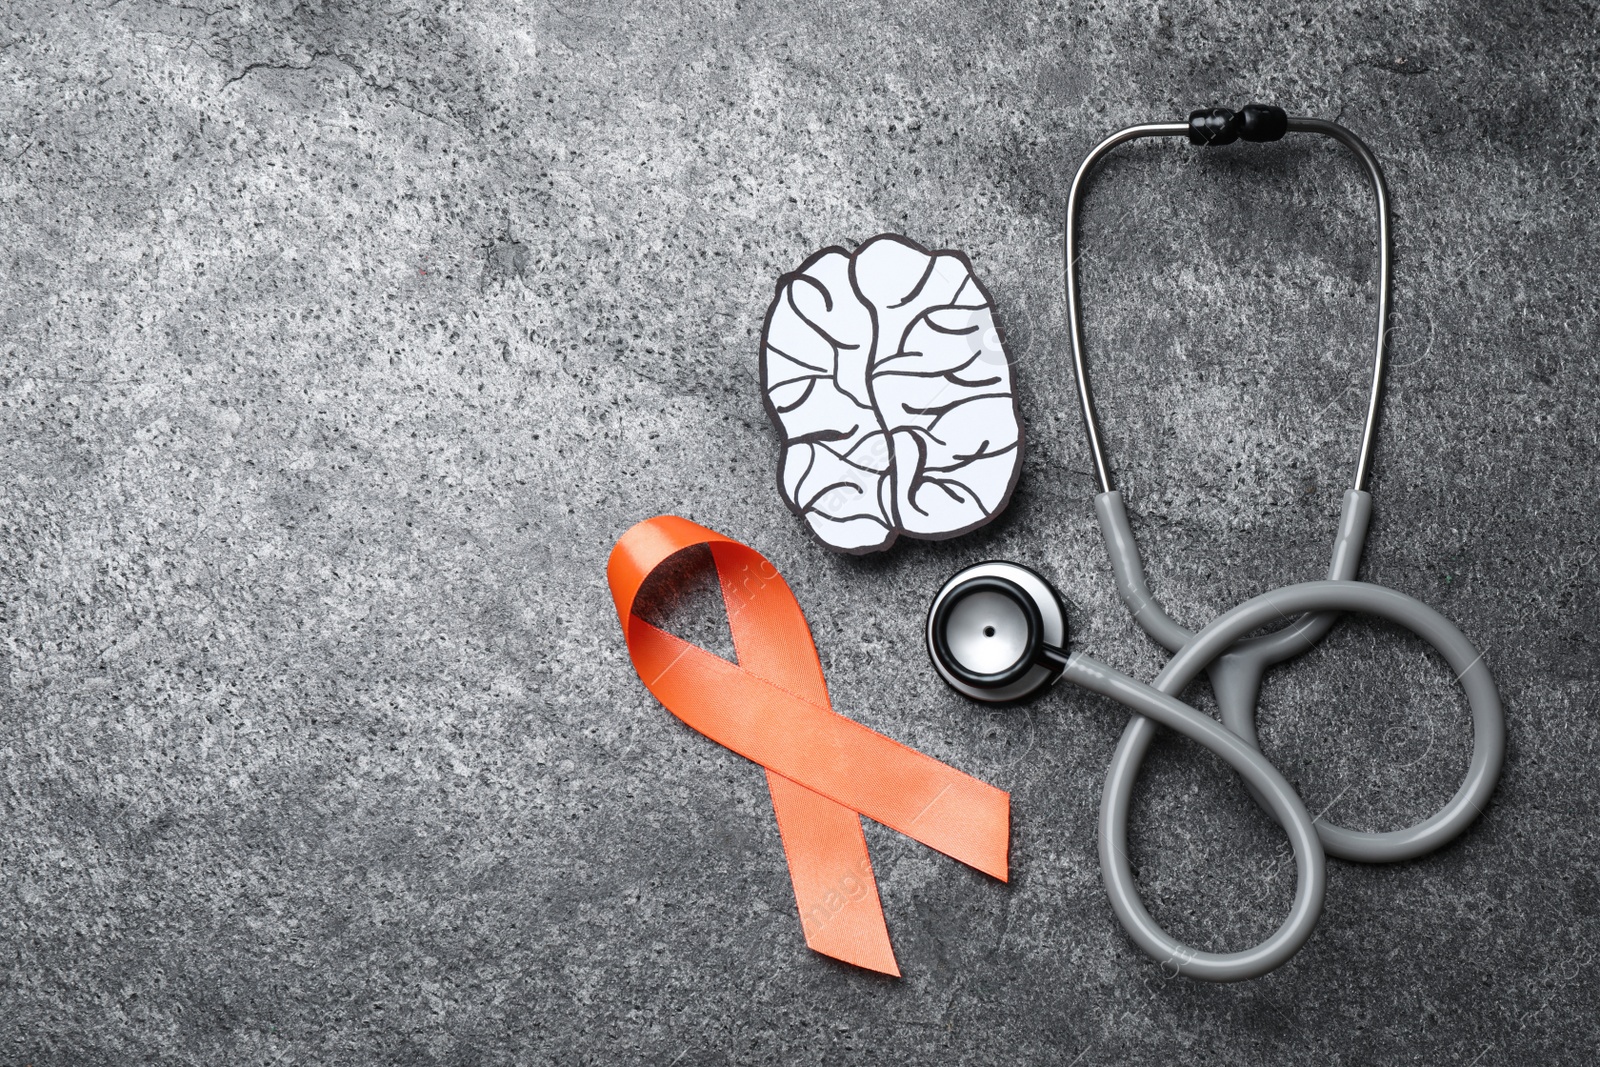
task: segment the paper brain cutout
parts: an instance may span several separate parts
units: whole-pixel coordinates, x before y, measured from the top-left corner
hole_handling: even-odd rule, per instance
[[[994,319],[993,302],[961,252],[930,251],[903,237],[887,234],[872,238],[851,254],[836,246],[821,250],[780,281],[763,329],[762,382],[769,415],[783,440],[778,479],[783,498],[823,542],[839,550],[861,554],[887,549],[900,534],[926,539],[949,538],[987,523],[1005,507],[1020,472],[1022,433],[1004,341]]]

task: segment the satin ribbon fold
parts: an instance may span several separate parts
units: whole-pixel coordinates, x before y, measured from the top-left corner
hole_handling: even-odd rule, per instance
[[[690,727],[764,767],[807,945],[818,952],[873,971],[899,976],[859,817],[863,815],[1004,882],[1008,877],[1009,794],[833,712],[809,626],[794,595],[775,568],[757,551],[683,518],[665,514],[636,524],[617,541],[606,572],[633,664],[652,695]],[[650,624],[632,612],[635,599],[646,578],[670,556],[697,545],[710,546],[739,663],[734,664]]]

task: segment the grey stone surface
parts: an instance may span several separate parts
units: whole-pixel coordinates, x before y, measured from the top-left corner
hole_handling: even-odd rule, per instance
[[[8,3],[0,16],[0,1064],[1023,1063],[1556,1063],[1592,1053],[1600,979],[1596,843],[1596,216],[1599,35],[1594,4],[1324,5],[918,3],[868,15],[825,3],[613,6],[500,1]],[[925,600],[948,572],[987,555],[1029,561],[1060,583],[1082,648],[1148,677],[1162,660],[1115,603],[1063,351],[1060,209],[1073,168],[1098,137],[1121,125],[1257,98],[1345,121],[1386,164],[1396,207],[1395,367],[1382,423],[1366,575],[1436,605],[1485,649],[1508,706],[1510,759],[1492,809],[1460,843],[1427,860],[1383,869],[1332,863],[1326,916],[1294,963],[1263,981],[1225,988],[1167,979],[1120,934],[1103,899],[1093,848],[1100,778],[1125,715],[1106,701],[1064,691],[1020,710],[974,709],[938,684],[918,640]],[[1370,211],[1357,169],[1330,146],[1295,142],[1205,155],[1172,143],[1130,148],[1108,166],[1087,205],[1085,293],[1107,433],[1157,590],[1191,624],[1278,583],[1318,576],[1354,454],[1374,283]],[[760,771],[672,719],[632,674],[602,574],[609,545],[634,520],[678,511],[758,547],[785,573],[809,614],[839,710],[1014,793],[1013,883],[1004,887],[875,825],[868,834],[904,979],[879,980],[805,949]],[[785,509],[772,483],[776,447],[755,382],[758,328],[774,278],[816,248],[888,230],[967,251],[997,299],[1015,352],[1031,451],[1010,512],[977,535],[858,561],[827,554]],[[1266,687],[1262,742],[1318,811],[1368,829],[1417,819],[1447,798],[1467,760],[1466,710],[1447,673],[1413,638],[1357,619]],[[1210,947],[1246,945],[1276,925],[1291,893],[1282,836],[1209,755],[1161,742],[1140,788],[1134,848],[1151,909],[1176,931]],[[704,594],[656,609],[714,644]]]

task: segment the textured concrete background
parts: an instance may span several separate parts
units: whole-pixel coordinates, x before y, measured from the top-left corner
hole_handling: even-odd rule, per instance
[[[621,12],[597,1],[11,3],[0,19],[0,1064],[995,1063],[1551,1063],[1592,1053],[1600,970],[1596,837],[1596,214],[1599,35],[1593,3],[1324,5],[918,3],[866,17],[830,3],[675,5]],[[1168,980],[1124,938],[1104,902],[1093,848],[1100,778],[1126,715],[1101,699],[1063,691],[1022,709],[975,709],[937,683],[918,640],[927,597],[955,567],[989,555],[1020,558],[1060,582],[1083,648],[1146,677],[1162,660],[1115,603],[1064,356],[1059,250],[1063,195],[1082,153],[1114,127],[1257,98],[1345,121],[1387,165],[1396,212],[1395,362],[1374,478],[1377,510],[1364,574],[1438,606],[1486,650],[1509,711],[1509,764],[1487,818],[1442,855],[1386,869],[1332,863],[1326,916],[1305,951],[1271,978],[1231,988]],[[1124,150],[1094,186],[1085,227],[1088,320],[1108,436],[1157,590],[1191,624],[1278,583],[1318,576],[1354,455],[1374,286],[1371,214],[1359,171],[1330,144],[1296,142],[1204,154],[1170,142]],[[808,611],[839,710],[1014,792],[1013,884],[1004,887],[877,826],[867,828],[904,980],[877,979],[805,950],[761,773],[672,719],[633,676],[602,577],[610,543],[636,519],[676,510],[759,547],[784,571]],[[776,447],[755,386],[757,332],[774,277],[815,249],[889,230],[969,251],[1011,331],[1031,448],[1011,510],[986,532],[862,561],[827,554],[787,512],[772,483]],[[1262,742],[1316,809],[1357,828],[1397,827],[1443,803],[1466,765],[1466,710],[1445,669],[1413,638],[1358,619],[1266,688]],[[1175,931],[1209,947],[1243,947],[1275,926],[1291,895],[1282,835],[1210,756],[1165,740],[1140,786],[1134,847],[1150,908]],[[653,609],[715,645],[705,591]]]

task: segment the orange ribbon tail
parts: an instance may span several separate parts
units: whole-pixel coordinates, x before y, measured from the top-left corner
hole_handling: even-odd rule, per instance
[[[652,695],[690,727],[764,767],[807,944],[822,954],[883,973],[899,976],[859,818],[862,814],[1004,882],[1008,872],[1010,795],[833,712],[812,636],[796,598],[773,566],[755,550],[677,516],[657,516],[630,528],[614,546],[606,571],[633,664]],[[633,613],[634,600],[648,575],[674,553],[701,544],[710,546],[738,658],[737,666],[648,623]]]

